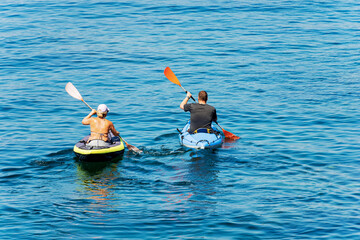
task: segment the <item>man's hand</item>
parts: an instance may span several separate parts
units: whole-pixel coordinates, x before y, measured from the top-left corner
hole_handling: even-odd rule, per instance
[[[94,109],[93,108],[90,114],[91,116],[96,114],[98,112]]]
[[[187,96],[189,100],[190,99],[192,95],[190,92],[187,92]]]

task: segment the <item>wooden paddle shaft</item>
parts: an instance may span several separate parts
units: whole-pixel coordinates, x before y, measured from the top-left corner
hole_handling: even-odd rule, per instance
[[[92,109],[82,98],[82,102],[88,107],[92,110]]]

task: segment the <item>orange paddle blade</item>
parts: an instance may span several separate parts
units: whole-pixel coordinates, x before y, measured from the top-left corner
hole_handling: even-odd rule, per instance
[[[180,83],[176,76],[170,68],[171,67],[166,67],[164,71],[164,75],[166,76],[168,80],[180,86],[182,85]]]
[[[241,138],[237,136],[232,133],[227,131],[223,129],[222,129],[225,136],[225,138],[226,138],[234,140],[240,139]]]
[[[224,129],[215,121],[215,122],[222,130],[224,134],[225,138],[233,140],[237,140],[241,138],[237,136],[228,131],[227,131]]]

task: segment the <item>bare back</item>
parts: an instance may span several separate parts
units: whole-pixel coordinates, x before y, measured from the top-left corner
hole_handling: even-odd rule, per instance
[[[113,123],[105,118],[93,117],[90,119],[90,123],[91,135],[89,139],[89,140],[93,140],[97,139],[105,141],[108,141],[109,137],[108,136],[109,131],[112,131],[115,136],[116,134],[115,129]]]

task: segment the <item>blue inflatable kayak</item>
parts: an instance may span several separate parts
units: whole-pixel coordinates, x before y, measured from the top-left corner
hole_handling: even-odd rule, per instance
[[[197,149],[208,149],[217,148],[221,146],[222,145],[223,137],[216,127],[212,123],[212,128],[210,131],[207,129],[199,129],[198,128],[197,133],[191,134],[188,131],[190,127],[190,121],[188,121],[188,122],[180,132],[179,136],[180,144],[186,147]]]

